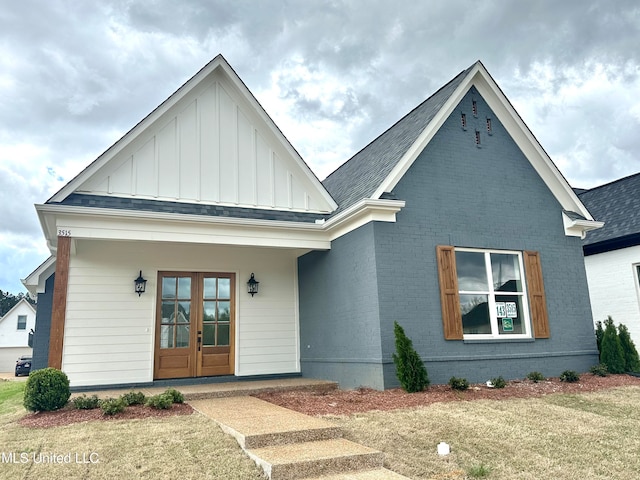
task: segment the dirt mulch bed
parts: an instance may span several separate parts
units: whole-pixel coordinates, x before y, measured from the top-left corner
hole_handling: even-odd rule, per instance
[[[193,408],[187,404],[173,404],[170,409],[156,409],[140,405],[134,405],[126,407],[125,411],[114,415],[104,415],[100,408],[88,410],[83,410],[75,409],[71,403],[58,411],[30,413],[20,419],[17,423],[22,426],[33,428],[47,428],[68,425],[81,422],[92,421],[128,420],[132,419],[149,418],[157,418],[181,415],[189,415],[194,412]]]
[[[498,400],[517,398],[538,397],[559,392],[567,394],[591,392],[603,389],[625,386],[640,386],[640,378],[629,375],[612,375],[601,377],[590,374],[583,374],[577,383],[560,382],[558,378],[552,378],[536,383],[526,380],[508,382],[506,387],[501,389],[489,388],[483,384],[471,385],[468,390],[460,392],[452,389],[447,385],[433,385],[423,392],[409,394],[400,389],[392,389],[381,391],[363,388],[355,390],[338,390],[326,393],[300,392],[265,393],[254,396],[263,400],[309,415],[344,415],[375,410],[383,411],[397,409],[423,406],[438,402],[469,401],[485,399]]]

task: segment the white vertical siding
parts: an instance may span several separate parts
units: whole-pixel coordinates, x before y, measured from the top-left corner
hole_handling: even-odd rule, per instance
[[[628,327],[636,347],[640,347],[640,293],[637,288],[637,282],[633,265],[640,263],[640,246],[627,248],[585,257],[585,263],[591,303],[594,321],[603,321],[610,315],[616,323],[623,323]]]
[[[94,241],[78,241],[76,255],[71,257],[62,368],[69,376],[72,386],[148,382],[152,381],[155,325],[155,303],[157,272],[162,270],[228,272],[236,273],[236,376],[299,372],[296,254],[293,250],[213,246]],[[146,293],[139,297],[134,293],[133,281],[141,268],[148,282]],[[246,282],[253,271],[260,282],[260,293],[253,297],[246,293]]]
[[[301,165],[280,142],[257,114],[225,79],[214,76],[209,82],[202,85],[184,98],[115,156],[79,188],[77,192],[105,195],[140,196],[162,200],[233,204],[251,207],[290,209],[301,211],[312,209],[326,211],[331,208]]]

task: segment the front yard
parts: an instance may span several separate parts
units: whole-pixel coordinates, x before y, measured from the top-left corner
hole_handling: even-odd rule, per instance
[[[640,477],[640,386],[628,386],[587,393],[559,393],[536,397],[486,400],[436,402],[425,406],[381,412],[376,411],[326,417],[345,429],[345,437],[385,452],[386,467],[413,479],[459,480],[468,478],[507,479],[634,479]],[[263,479],[260,470],[246,457],[233,439],[225,434],[210,420],[198,414],[147,419],[91,421],[50,428],[22,427],[17,421],[26,414],[21,404],[24,383],[0,381],[0,478],[5,479],[157,479],[170,478],[193,479]],[[451,455],[444,457],[437,456],[436,447],[441,440],[451,445]]]

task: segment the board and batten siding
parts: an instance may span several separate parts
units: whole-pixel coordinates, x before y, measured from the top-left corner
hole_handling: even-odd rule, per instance
[[[157,271],[232,272],[236,274],[236,357],[235,374],[239,376],[299,372],[298,318],[296,260],[298,254],[295,250],[194,245],[77,240],[76,255],[71,255],[62,367],[69,377],[72,386],[111,385],[149,382],[153,380],[153,369]],[[260,292],[254,298],[246,293],[246,282],[253,271],[260,282]],[[134,281],[140,269],[147,280],[146,293],[139,297],[134,292]]]
[[[607,316],[611,316],[616,324],[622,323],[626,325],[636,346],[640,346],[640,292],[637,285],[635,265],[640,264],[640,245],[632,247],[591,255],[585,257],[585,265],[594,322],[606,320]]]
[[[197,202],[302,211],[328,211],[330,208],[298,161],[282,145],[265,123],[222,76],[214,75],[212,79],[194,90],[130,143],[78,189],[78,193],[139,197],[170,201]]]

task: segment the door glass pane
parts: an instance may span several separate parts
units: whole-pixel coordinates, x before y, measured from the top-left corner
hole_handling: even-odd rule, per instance
[[[183,299],[191,299],[191,277],[182,277],[178,279],[178,298]]]
[[[229,334],[230,328],[229,324],[218,324],[217,339],[217,346],[229,346]]]
[[[175,298],[176,290],[176,277],[164,277],[162,280],[162,299],[171,299]]]
[[[455,251],[459,290],[462,291],[488,291],[488,286],[486,270],[484,253],[480,252]]]
[[[216,278],[215,278],[207,277],[209,278],[204,278],[204,298],[211,299],[215,299],[216,297]]]
[[[170,323],[174,322],[175,310],[175,301],[162,301],[162,323]]]
[[[190,323],[190,302],[186,301],[178,302],[178,306],[177,323]]]
[[[174,344],[174,325],[161,325],[160,342],[160,348],[173,348]]]
[[[181,348],[188,347],[190,342],[189,341],[190,325],[178,325],[176,335],[176,347]]]
[[[215,324],[205,324],[203,327],[203,346],[215,346]]]
[[[203,320],[204,322],[215,321],[216,317],[215,318],[216,310],[216,302],[214,301],[207,301],[203,302]]]
[[[491,334],[491,328],[488,304],[488,295],[476,295],[460,294],[460,300],[462,317],[463,329],[463,334]]]
[[[522,308],[522,296],[516,295],[496,295],[496,305],[499,334],[503,335],[516,334],[524,334],[525,332],[523,323]]]
[[[522,292],[522,285],[519,265],[518,256],[514,254],[504,254],[490,253],[494,289],[497,291]]]
[[[217,298],[220,299],[229,299],[230,297],[230,279],[228,278],[219,278],[218,281],[218,294]]]
[[[218,302],[218,321],[223,322],[228,322],[230,319],[230,302],[228,301],[222,301]]]

